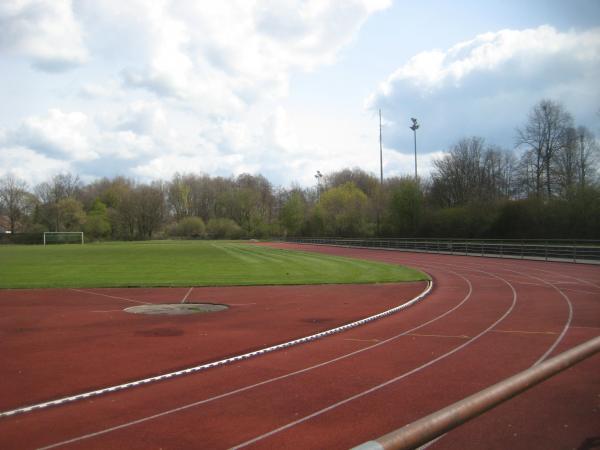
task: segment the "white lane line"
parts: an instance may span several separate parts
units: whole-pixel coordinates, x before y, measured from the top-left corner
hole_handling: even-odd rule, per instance
[[[562,331],[555,341],[551,346],[532,366],[535,366],[539,364],[545,360],[554,350],[559,344],[562,340],[566,334],[569,328],[572,321],[573,315],[573,307],[569,297],[559,288],[553,284],[536,277],[533,277],[547,284],[556,290],[563,298],[566,301],[568,309],[568,316],[567,320],[564,325]]]
[[[468,301],[472,293],[472,286],[469,280],[458,273],[447,270],[450,272],[463,279],[467,284],[469,289],[467,293],[460,303],[436,317],[418,326],[398,334],[378,343],[363,348],[317,364],[287,374],[272,378],[209,398],[168,410],[119,425],[88,434],[80,436],[39,448],[38,450],[46,450],[102,435],[172,414],[240,393],[262,386],[292,377],[322,367],[329,365],[388,343],[408,334],[431,324],[455,311]]]
[[[183,298],[180,303],[185,303],[191,293],[193,289],[191,286]]]
[[[536,267],[529,268],[537,271],[550,274],[554,276],[561,276],[570,278],[578,281],[585,284],[599,288],[600,288],[600,284],[595,283],[591,281],[560,272],[543,269]],[[513,266],[508,266],[504,264],[497,264],[498,266],[503,267],[515,267]],[[565,262],[562,264],[576,264],[572,263]]]
[[[569,297],[558,288],[551,283],[535,276],[527,274],[525,274],[525,277],[538,280],[545,284],[550,286],[557,290],[566,301],[569,311],[569,315],[561,333],[552,345],[532,366],[540,364],[553,351],[563,338],[570,326],[572,320],[573,310]],[[560,274],[559,272],[541,269],[534,267],[528,267],[528,269],[555,275],[563,275],[588,285],[599,287],[600,286],[592,282],[566,274]],[[420,264],[424,263],[430,265],[458,267],[455,265],[439,262],[438,263],[425,260],[424,262],[422,258],[417,258],[415,263]],[[495,264],[495,270],[502,270],[522,275],[522,273],[513,270],[507,269],[505,264]],[[425,448],[445,436],[444,434],[423,447]],[[473,266],[464,266],[457,266],[469,270],[478,270],[473,268]]]
[[[588,294],[596,295],[600,295],[600,292],[595,292],[586,290],[571,288],[562,288],[563,292],[565,289],[566,291],[577,292]]]
[[[543,362],[562,340],[570,325],[573,312],[572,305],[569,299],[560,289],[548,282],[532,275],[525,275],[527,277],[542,281],[544,284],[549,285],[559,292],[567,302],[569,310],[569,315],[566,323],[561,333],[551,346],[531,367],[535,366]],[[447,432],[422,446],[417,450],[425,450],[432,445],[447,435]],[[498,264],[500,270],[516,273],[520,273],[513,270],[507,269],[505,265]],[[545,270],[537,269],[533,268],[536,270],[548,273],[558,273]],[[472,266],[460,266],[460,267],[472,270]],[[510,331],[492,330],[495,332],[508,332]],[[447,266],[450,264],[437,263]],[[544,286],[542,285],[535,284],[538,286]],[[570,277],[578,280],[578,278]],[[536,332],[528,332],[532,334]],[[550,333],[554,335],[558,333]],[[579,280],[584,282],[586,280]],[[518,284],[524,284],[523,282]]]
[[[91,291],[82,290],[80,289],[70,288],[70,290],[83,293],[96,295],[110,298],[115,299],[123,300],[135,303],[142,304],[151,304],[151,303],[140,301],[122,297],[114,296],[106,294],[99,293]]]
[[[569,297],[556,285],[561,282],[553,283],[545,280],[534,275],[526,274],[524,276],[542,283],[547,286],[551,287],[560,294],[567,304],[568,312],[567,319],[561,331],[561,332],[553,343],[547,350],[532,366],[532,367],[537,365],[544,361],[554,350],[560,343],[566,334],[572,321],[573,315],[573,307]],[[523,273],[521,272],[506,268],[507,266],[503,264],[497,264],[499,270],[514,273],[523,276]],[[453,267],[459,267],[470,270],[477,270],[471,265],[464,265],[458,266],[445,263],[436,263],[441,265]],[[560,274],[571,278],[586,284],[594,284],[581,279],[565,274]],[[540,271],[551,274],[557,275],[560,273],[551,271],[539,269],[533,267],[534,270]]]
[[[553,283],[533,275],[526,274],[525,276],[531,279],[536,280],[552,288],[560,294],[567,304],[568,312],[567,320],[563,326],[561,332],[551,346],[547,350],[531,367],[538,365],[546,359],[560,343],[566,334],[572,321],[573,315],[573,307],[570,299],[556,284],[560,283]],[[501,270],[522,275],[522,273],[511,269],[507,269],[505,265],[498,264]],[[534,268],[534,270],[542,271],[548,273],[558,273]],[[472,268],[474,266],[459,266],[465,268],[471,268],[471,270],[477,270]],[[585,280],[581,280],[577,278],[570,277],[576,280],[585,282]],[[455,267],[455,265],[445,264],[443,265]]]
[[[517,294],[515,289],[511,283],[499,276],[491,275],[505,282],[511,288],[513,295],[513,299],[511,305],[500,318],[487,328],[472,338],[455,348],[437,357],[422,365],[400,375],[356,394],[312,413],[294,421],[232,447],[230,450],[235,450],[243,448],[307,421],[348,403],[377,391],[401,380],[430,366],[447,357],[461,350],[490,331],[506,318],[512,311],[516,304],[517,298]]]
[[[312,341],[345,331],[391,315],[407,308],[420,301],[429,294],[433,286],[432,281],[428,281],[426,289],[412,299],[393,308],[357,321],[301,338],[228,358],[192,367],[139,380],[57,399],[41,403],[17,408],[12,410],[0,412],[0,418],[34,411],[52,406],[56,406],[104,394],[131,388],[136,386],[148,384],[179,376],[186,375],[221,366],[287,348]]]

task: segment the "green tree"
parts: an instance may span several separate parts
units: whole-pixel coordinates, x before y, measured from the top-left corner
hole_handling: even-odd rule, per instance
[[[321,199],[316,208],[315,214],[322,217],[324,230],[326,234],[338,236],[355,236],[366,235],[370,233],[370,225],[367,221],[368,207],[368,199],[365,193],[361,190],[352,182],[348,182],[338,187],[330,189],[321,195]]]
[[[86,235],[93,238],[104,238],[110,235],[111,231],[111,226],[108,215],[108,211],[106,205],[98,199],[96,199],[90,211],[89,211],[83,228]]]
[[[387,225],[391,232],[398,237],[415,236],[418,232],[419,226],[421,221],[423,205],[423,198],[422,193],[417,182],[412,179],[402,179],[400,182],[391,188],[389,204],[387,210]]]
[[[83,209],[81,202],[73,198],[64,198],[56,203],[54,206],[58,227],[57,231],[80,231],[83,224],[85,223],[86,215]]]
[[[280,221],[284,229],[285,234],[288,235],[295,236],[299,234],[304,224],[306,211],[306,203],[300,192],[295,191],[291,194],[280,211]]]

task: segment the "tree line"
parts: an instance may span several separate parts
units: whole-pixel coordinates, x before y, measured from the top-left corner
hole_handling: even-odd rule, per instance
[[[391,177],[383,181],[359,168],[341,170],[325,175],[318,187],[274,187],[264,176],[245,174],[233,177],[213,177],[202,174],[176,174],[168,181],[138,183],[125,177],[105,178],[85,184],[74,174],[60,174],[30,189],[25,182],[9,173],[0,179],[0,213],[8,218],[12,232],[84,231],[88,238],[126,240],[172,237],[203,238],[263,238],[275,236],[344,236],[506,238],[600,238],[600,220],[599,145],[592,132],[584,127],[576,127],[570,114],[560,103],[543,99],[532,108],[526,122],[516,130],[515,148],[509,150],[487,144],[482,137],[466,137],[453,144],[442,157],[433,161],[433,170],[428,178],[416,180],[410,177]]]

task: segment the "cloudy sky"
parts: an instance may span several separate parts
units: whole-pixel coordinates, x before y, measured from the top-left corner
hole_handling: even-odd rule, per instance
[[[313,184],[313,174],[352,166],[379,172],[378,109],[383,110],[384,172],[387,176],[413,173],[411,117],[417,117],[422,125],[418,132],[419,165],[425,173],[432,160],[462,136],[480,135],[489,143],[513,148],[515,128],[523,123],[531,107],[543,97],[561,101],[579,123],[600,136],[600,5],[597,0],[414,1],[370,0],[155,0],[1,0],[0,5],[0,175],[11,172],[33,185],[59,173],[72,172],[87,181],[104,176],[126,175],[140,181],[169,178],[176,172],[230,176],[246,172],[266,175],[275,185]]]

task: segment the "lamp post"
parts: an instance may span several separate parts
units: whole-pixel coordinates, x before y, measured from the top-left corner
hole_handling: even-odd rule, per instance
[[[318,201],[320,201],[320,185],[321,179],[323,176],[319,170],[318,169],[315,175],[314,175],[317,181],[317,189]]]
[[[382,186],[383,182],[383,175],[382,154],[382,134],[381,113],[381,109],[379,109],[379,134],[380,154],[380,183]]]
[[[580,184],[582,188],[585,186],[585,172],[584,163],[585,165],[584,158],[584,135],[582,132],[579,137],[580,139]]]
[[[411,118],[412,124],[409,128],[413,130],[414,136],[414,152],[415,158],[414,162],[415,166],[415,181],[417,181],[417,175],[418,177],[417,168],[417,156],[416,135],[416,131],[419,127],[419,125],[416,118]]]

